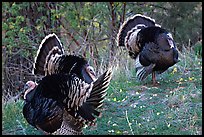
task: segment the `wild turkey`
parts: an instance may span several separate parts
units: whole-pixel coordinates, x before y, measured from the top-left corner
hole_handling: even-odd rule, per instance
[[[159,75],[165,71],[176,63],[178,62],[178,52],[175,43],[171,34],[166,30],[159,25],[155,24],[155,20],[149,17],[140,14],[136,14],[135,16],[129,18],[124,22],[119,30],[117,37],[117,40],[118,46],[125,46],[129,53],[129,56],[137,62],[135,63],[136,69],[136,75],[139,80],[144,80],[148,75],[152,73],[152,77],[153,85],[157,85],[155,74],[156,71]]]
[[[95,80],[96,76],[93,67],[89,65],[87,60],[84,58],[79,56],[73,55],[66,55],[63,47],[59,39],[55,33],[47,35],[44,39],[43,39],[37,52],[37,56],[35,58],[34,67],[32,72],[36,75],[40,75],[44,76],[53,74],[62,73],[75,73],[80,79],[85,80],[85,82],[89,83]]]
[[[104,98],[112,75],[111,69],[108,70],[102,75],[97,79],[94,71],[92,67],[88,63],[86,59],[78,56],[72,55],[66,55],[59,39],[55,34],[50,34],[44,38],[41,43],[36,55],[33,71],[34,74],[44,76],[41,80],[36,83],[32,81],[28,81],[25,86],[25,92],[23,92],[25,102],[26,102],[23,108],[23,114],[28,123],[37,128],[49,134],[63,134],[67,135],[78,134],[82,134],[82,127],[86,124],[93,125],[96,119],[95,116],[100,116],[100,112],[96,110],[101,107],[103,103]]]
[[[97,109],[101,107],[109,84],[111,79],[112,73],[111,69],[108,69],[105,73],[100,76],[97,80],[89,84],[85,82],[81,79],[75,74],[68,74],[64,73],[48,75],[42,78],[38,85],[34,82],[28,81],[25,86],[24,98],[26,103],[23,108],[23,114],[28,123],[36,128],[41,130],[48,134],[71,135],[79,134],[83,134],[82,129],[85,124],[94,125],[97,117],[99,117],[101,114]]]

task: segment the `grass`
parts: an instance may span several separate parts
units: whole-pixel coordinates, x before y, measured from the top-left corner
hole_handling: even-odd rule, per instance
[[[35,129],[30,125],[27,122],[24,118],[22,112],[22,110],[24,102],[21,100],[16,101],[18,102],[10,102],[12,103],[2,105],[2,135],[39,135],[43,134],[39,131]]]
[[[135,78],[134,65],[129,65],[128,75],[126,69],[121,69],[115,68],[112,81],[107,92],[108,93],[103,106],[102,111],[103,112],[102,117],[97,119],[97,126],[84,128],[84,134],[91,135],[201,135],[202,133],[202,60],[190,53],[186,52],[179,57],[181,61],[162,74],[157,76],[157,80],[161,84],[157,87],[153,87],[151,83],[151,75],[143,82],[138,82]],[[27,123],[23,117],[22,113],[23,101],[17,101],[16,103],[12,103],[2,106],[3,119],[2,124],[2,134],[13,134],[17,135],[28,134],[42,134]]]

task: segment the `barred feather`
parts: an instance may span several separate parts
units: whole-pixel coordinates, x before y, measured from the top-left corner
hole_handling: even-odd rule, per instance
[[[34,63],[33,74],[45,76],[35,85],[34,82],[29,81],[26,85],[31,87],[25,91],[24,98],[26,103],[23,108],[23,114],[29,124],[30,124],[36,128],[42,130],[46,133],[51,134],[82,134],[82,128],[85,123],[91,125],[95,124],[96,117],[100,116],[101,112],[96,109],[103,105],[102,104],[106,94],[106,90],[110,82],[112,72],[109,70],[105,72],[98,80],[92,67],[88,63],[86,59],[82,57],[73,55],[66,55],[63,48],[61,43],[58,37],[54,34],[50,34],[43,39],[37,52]]]
[[[24,116],[29,123],[35,127],[44,131],[48,133],[61,134],[82,134],[81,129],[84,125],[86,123],[91,125],[95,123],[97,117],[102,113],[97,110],[102,104],[109,84],[112,76],[112,71],[109,69],[95,81],[89,84],[80,79],[74,74],[61,74],[63,73],[58,74],[48,75],[42,79],[35,89],[31,91],[35,95],[27,93],[26,98],[26,104],[23,109]],[[32,98],[28,97],[32,95]],[[28,101],[27,98],[31,98]],[[67,131],[64,131],[66,127]]]
[[[149,26],[155,26],[155,20],[151,18],[140,14],[136,14],[136,15],[127,19],[120,28],[117,36],[118,46],[125,46],[125,37],[126,37],[128,32],[135,28],[138,24],[143,24],[145,26],[151,27]]]
[[[138,79],[140,80],[144,80],[150,73],[154,73],[155,71],[159,73],[161,73],[168,69],[171,66],[178,62],[178,54],[172,35],[166,30],[159,25],[155,23],[155,20],[149,17],[143,15],[137,14],[136,15],[127,19],[122,25],[119,30],[117,37],[117,42],[118,46],[125,46],[131,58],[136,60],[136,65],[135,63],[137,73],[136,74]]]
[[[49,73],[48,65],[50,61],[55,59],[55,57],[57,57],[61,56],[65,54],[64,50],[60,41],[56,34],[53,33],[48,35],[43,39],[37,52],[37,56],[35,58],[33,70],[33,74],[47,75],[45,74]]]

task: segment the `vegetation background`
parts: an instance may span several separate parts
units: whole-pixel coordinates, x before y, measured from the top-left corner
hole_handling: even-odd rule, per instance
[[[43,38],[50,33],[56,33],[62,42],[68,54],[77,54],[86,57],[95,69],[98,75],[105,71],[108,65],[112,65],[114,69],[114,73],[104,106],[102,118],[98,119],[97,127],[86,127],[84,130],[85,134],[187,134],[202,134],[202,53],[202,2],[2,2],[2,116],[2,134],[43,134],[37,131],[26,122],[22,115],[23,102],[20,100],[18,95],[26,81],[39,79],[32,74],[33,61],[38,48]],[[138,13],[146,15],[155,19],[156,23],[170,31],[175,39],[179,54],[180,62],[175,65],[163,74],[157,77],[161,85],[158,87],[152,87],[150,78],[143,82],[138,82],[135,77],[134,61],[129,58],[125,49],[117,46],[116,40],[117,34],[121,24],[128,18]]]

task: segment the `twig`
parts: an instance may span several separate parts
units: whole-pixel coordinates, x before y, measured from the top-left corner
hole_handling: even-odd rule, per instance
[[[129,128],[130,128],[132,135],[134,135],[131,125],[131,123],[129,121],[127,113],[127,109],[126,111],[126,119],[128,123]]]

